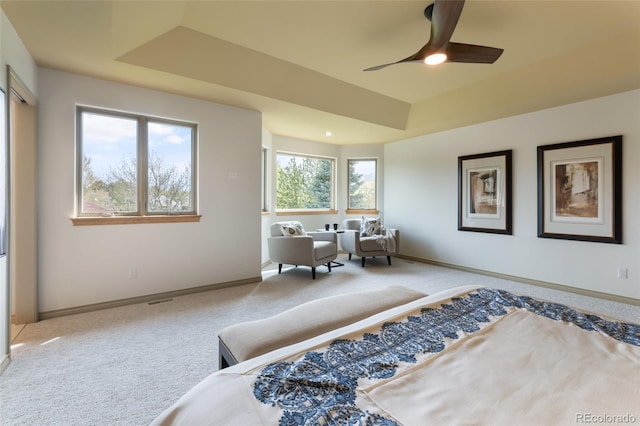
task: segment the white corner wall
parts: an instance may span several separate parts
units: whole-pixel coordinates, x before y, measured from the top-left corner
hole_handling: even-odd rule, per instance
[[[636,164],[640,159],[640,90],[624,93],[402,141],[385,145],[385,219],[399,227],[402,233],[401,254],[413,257],[631,298],[640,299],[640,186],[640,167]],[[623,245],[537,238],[537,145],[584,140],[623,134]],[[513,149],[513,232],[512,236],[458,231],[457,178],[458,156],[485,153]],[[617,279],[618,267],[628,268],[628,279]]]
[[[326,223],[337,223],[341,225],[343,220],[347,218],[346,214],[348,193],[348,171],[347,160],[357,158],[378,158],[378,206],[381,216],[383,216],[382,208],[384,204],[384,146],[379,144],[339,145],[311,141],[279,135],[272,135],[265,130],[263,134],[263,146],[267,148],[269,157],[268,184],[269,212],[264,214],[262,220],[263,229],[262,262],[269,262],[267,239],[270,234],[270,225],[275,222],[296,220],[300,221],[307,230],[313,230],[323,228]],[[336,190],[336,214],[290,215],[276,215],[275,209],[277,185],[276,152],[287,152],[308,155],[322,156],[336,159],[337,174],[335,192]]]
[[[40,68],[39,76],[39,312],[45,312],[213,284],[260,278],[261,261],[260,181],[261,117],[260,113],[47,69]],[[199,211],[202,216],[200,223],[187,223],[99,226],[72,226],[71,219],[74,203],[75,139],[75,108],[79,104],[194,122],[199,125]],[[129,270],[137,267],[137,278],[129,278]]]
[[[20,39],[17,33],[4,13],[0,10],[0,86],[6,92],[7,73],[6,66],[10,65],[24,85],[34,96],[38,97],[37,84],[37,67],[35,62]]]

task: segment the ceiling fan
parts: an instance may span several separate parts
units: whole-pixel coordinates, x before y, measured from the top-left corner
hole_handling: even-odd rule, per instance
[[[363,71],[375,71],[391,65],[407,62],[419,62],[434,65],[446,62],[469,63],[483,63],[490,64],[495,62],[502,55],[503,49],[483,46],[451,42],[450,39],[455,29],[463,8],[465,0],[435,0],[435,2],[427,7],[424,12],[425,17],[431,22],[430,39],[417,53],[399,61],[380,65],[368,68]]]

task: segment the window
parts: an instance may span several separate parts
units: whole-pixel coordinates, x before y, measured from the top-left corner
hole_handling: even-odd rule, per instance
[[[373,211],[377,210],[377,184],[377,160],[373,159],[348,159],[348,211],[358,212],[361,211]]]
[[[197,128],[195,124],[81,107],[77,109],[77,133],[78,137],[77,156],[78,167],[77,204],[77,216],[141,216],[164,215],[194,215],[196,211],[196,140]]]
[[[277,169],[277,186],[276,211],[317,210],[324,213],[328,210],[334,210],[335,202],[334,190],[335,174],[335,160],[330,158],[315,157],[285,153],[277,153],[276,157]]]
[[[261,181],[262,185],[261,192],[261,209],[263,213],[268,211],[267,197],[268,191],[267,192],[268,178],[268,166],[267,168],[268,160],[268,152],[267,148],[262,147],[261,177]]]

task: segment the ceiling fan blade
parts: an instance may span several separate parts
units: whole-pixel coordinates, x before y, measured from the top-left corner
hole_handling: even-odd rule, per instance
[[[436,51],[442,48],[448,43],[452,36],[457,24],[463,8],[465,0],[435,0],[432,13],[430,35],[429,43],[421,51],[428,47],[432,50]]]
[[[396,64],[400,62],[391,62],[393,63],[389,63],[375,66],[364,69],[363,71],[376,71],[387,67]]]
[[[492,64],[500,57],[504,50],[504,49],[483,46],[450,42],[446,50],[447,58],[447,62],[466,63],[481,63]]]
[[[424,60],[418,56],[420,56],[420,52],[418,52],[408,57],[401,60],[385,64],[375,66],[362,70],[365,71],[375,71],[389,66],[406,62],[421,62]]]
[[[398,64],[403,63],[415,62],[424,63],[424,61],[420,59],[414,59],[408,58],[403,60],[395,62],[376,66],[365,69],[362,71],[375,71],[389,66]]]

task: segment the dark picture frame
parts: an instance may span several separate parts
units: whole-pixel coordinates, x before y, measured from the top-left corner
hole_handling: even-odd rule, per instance
[[[582,241],[622,244],[622,135],[594,139],[537,146],[538,204],[538,237]]]
[[[512,149],[494,152],[463,156],[458,157],[458,230],[512,235]]]

